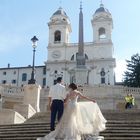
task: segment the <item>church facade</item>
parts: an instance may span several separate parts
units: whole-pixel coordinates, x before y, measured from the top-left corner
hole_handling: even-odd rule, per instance
[[[49,30],[49,40],[47,49],[48,53],[48,57],[47,60],[43,66],[36,66],[36,79],[37,83],[43,87],[49,87],[56,83],[57,77],[63,77],[64,84],[68,85],[68,84],[73,82],[79,85],[90,85],[90,86],[103,84],[108,85],[115,85],[115,74],[114,69],[116,65],[116,61],[113,55],[114,48],[113,47],[112,38],[113,20],[110,12],[105,8],[103,4],[102,3],[98,9],[95,12],[92,17],[91,24],[93,31],[93,40],[90,42],[84,42],[84,31],[83,26],[84,22],[83,19],[82,4],[80,8],[79,19],[79,41],[76,43],[71,43],[69,38],[72,31],[71,24],[69,18],[64,10],[60,8],[52,15],[48,24]],[[12,67],[8,66],[7,68],[0,68],[0,84],[10,84],[18,86],[26,85],[31,77],[31,72],[32,68],[31,66],[23,67]]]
[[[113,55],[114,48],[113,47],[112,38],[113,20],[110,12],[105,8],[103,4],[102,3],[98,9],[95,12],[92,18],[91,23],[93,30],[93,38],[92,42],[84,42],[83,18],[82,7],[80,8],[79,21],[79,43],[70,43],[69,38],[72,31],[70,22],[69,18],[64,10],[60,8],[52,15],[48,24],[49,30],[49,34],[48,53],[48,57],[45,63],[47,72],[46,73],[46,81],[48,87],[56,83],[56,79],[60,76],[63,77],[63,80],[66,85],[72,82],[74,82],[80,85],[96,85],[100,84],[113,85],[115,84],[115,74],[114,69],[116,65],[116,61]]]

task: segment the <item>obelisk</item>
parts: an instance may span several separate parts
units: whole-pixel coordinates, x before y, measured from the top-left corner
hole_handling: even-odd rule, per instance
[[[78,51],[76,55],[76,61],[77,63],[75,71],[76,83],[79,85],[83,85],[88,84],[88,69],[87,69],[85,64],[86,64],[85,58],[84,47],[84,32],[83,19],[82,4],[81,2],[80,6],[79,21],[79,40],[78,47]]]
[[[76,57],[77,64],[77,68],[84,68],[85,66],[85,61],[84,46],[84,32],[83,19],[82,4],[81,2],[80,6],[79,21],[79,36],[78,51]]]

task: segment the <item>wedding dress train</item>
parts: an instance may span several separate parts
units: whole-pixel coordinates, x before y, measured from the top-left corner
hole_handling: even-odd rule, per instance
[[[94,135],[98,135],[99,132],[105,130],[106,119],[103,116],[101,112],[99,107],[98,107],[97,103],[89,102],[77,102],[78,96],[74,99],[69,101],[64,110],[63,116],[62,117],[55,130],[49,133],[49,134],[42,138],[37,138],[37,140],[81,140],[81,135],[88,134]]]

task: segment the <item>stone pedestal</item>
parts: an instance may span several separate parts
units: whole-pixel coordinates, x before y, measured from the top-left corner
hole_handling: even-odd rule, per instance
[[[26,104],[30,104],[37,112],[40,112],[39,103],[40,105],[40,93],[41,87],[38,85],[32,84],[34,85],[25,85],[24,88],[24,93],[23,104],[28,105]]]
[[[36,111],[30,104],[26,105],[28,104],[24,105],[26,104],[18,104],[14,105],[14,110],[21,114],[25,119],[27,119],[33,116],[36,112]]]
[[[85,68],[76,68],[75,72],[76,84],[81,85],[89,84],[88,83],[88,76],[89,70]]]
[[[1,110],[0,111],[0,125],[13,124],[17,124],[24,123],[25,119],[24,117],[17,112],[13,110],[9,109],[3,109]]]

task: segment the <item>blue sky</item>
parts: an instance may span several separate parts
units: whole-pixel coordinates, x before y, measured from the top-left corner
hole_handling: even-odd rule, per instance
[[[26,66],[32,64],[32,49],[30,40],[35,34],[39,39],[36,55],[36,65],[43,65],[47,58],[48,31],[48,27],[47,24],[52,14],[59,8],[60,4],[60,0],[50,0],[52,1],[46,0],[0,0],[0,67],[7,67],[8,62],[13,66]],[[112,34],[112,38],[114,45],[114,56],[117,61],[116,76],[117,81],[121,81],[123,71],[125,70],[125,60],[130,58],[133,54],[140,52],[140,39],[139,35],[140,29],[140,16],[139,12],[140,6],[140,0],[102,0],[105,6],[112,14],[114,25],[113,33]],[[91,42],[93,39],[93,35],[91,23],[92,16],[97,8],[98,8],[101,0],[83,0],[84,25],[84,36],[85,42]],[[78,38],[78,24],[79,6],[80,0],[62,0],[61,5],[66,12],[70,19],[72,27],[71,42],[77,42]]]

